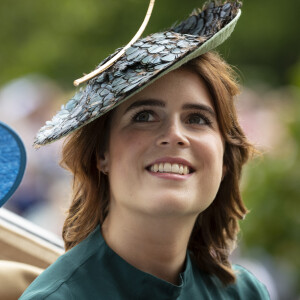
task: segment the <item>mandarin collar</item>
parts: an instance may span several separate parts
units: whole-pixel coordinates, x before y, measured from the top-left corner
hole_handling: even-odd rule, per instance
[[[179,274],[180,281],[179,285],[175,285],[159,278],[151,274],[141,271],[130,264],[111,249],[106,243],[101,232],[101,228],[99,224],[93,233],[103,251],[101,251],[104,264],[103,268],[108,268],[108,271],[116,276],[119,285],[123,285],[122,289],[136,290],[136,299],[150,300],[177,299],[180,295],[183,289],[192,285],[192,278],[193,276],[191,259],[188,251],[186,257],[185,270]]]

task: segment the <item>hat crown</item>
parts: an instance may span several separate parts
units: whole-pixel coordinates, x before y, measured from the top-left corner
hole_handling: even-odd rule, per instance
[[[196,8],[192,13],[187,19],[172,27],[169,29],[177,33],[203,36],[209,36],[213,35],[232,20],[236,16],[237,12],[242,6],[241,2],[235,1],[226,2],[223,4],[219,4],[220,1],[211,1],[213,2],[208,2],[203,6],[202,10]]]

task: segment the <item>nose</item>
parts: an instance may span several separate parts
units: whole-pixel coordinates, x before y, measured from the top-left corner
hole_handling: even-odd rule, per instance
[[[184,131],[184,129],[180,121],[181,120],[172,120],[164,125],[164,126],[161,130],[160,134],[156,141],[158,146],[177,146],[186,147],[190,144],[189,140]]]

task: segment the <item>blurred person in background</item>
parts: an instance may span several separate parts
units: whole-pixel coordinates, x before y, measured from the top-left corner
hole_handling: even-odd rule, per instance
[[[41,226],[58,234],[60,232],[63,222],[63,211],[66,206],[61,199],[68,199],[67,191],[57,187],[64,183],[68,185],[69,180],[67,174],[62,172],[57,164],[58,156],[59,143],[53,145],[44,151],[37,152],[32,148],[33,140],[33,136],[40,126],[40,123],[46,121],[49,112],[55,112],[55,106],[62,95],[60,88],[50,80],[39,75],[28,75],[28,76],[17,79],[4,86],[0,91],[0,120],[14,127],[20,134],[24,142],[28,158],[28,162],[24,178],[19,189],[15,192],[10,201],[6,203],[4,207],[11,210]],[[52,190],[56,190],[55,196]]]

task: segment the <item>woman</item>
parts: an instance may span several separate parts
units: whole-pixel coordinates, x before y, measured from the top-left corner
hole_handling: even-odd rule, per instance
[[[106,72],[91,80],[86,88],[70,101],[58,116],[67,115],[67,121],[59,121],[55,118],[42,129],[35,143],[43,144],[54,140],[72,131],[63,150],[62,165],[74,174],[74,196],[64,227],[63,234],[67,252],[51,266],[30,286],[21,299],[268,299],[268,293],[262,284],[246,270],[238,266],[231,266],[228,257],[235,244],[239,221],[247,212],[241,199],[239,187],[242,166],[247,160],[252,150],[238,123],[233,100],[238,91],[232,70],[216,53],[210,52],[221,29],[228,29],[238,14],[238,4],[230,2],[221,6],[209,5],[203,14],[199,13],[190,33],[175,34],[187,29],[194,15],[168,33],[153,35],[137,42],[125,53],[126,65],[121,59]],[[153,59],[161,58],[157,53],[172,48],[172,43],[190,45],[182,55],[171,60],[170,53],[162,53],[170,57],[161,60],[157,69],[148,56],[142,57],[144,50],[138,51],[142,46],[152,43],[148,48],[153,49],[153,39],[156,44]],[[209,12],[222,14],[230,5],[230,12],[225,23],[216,22],[212,31],[208,30],[210,45],[203,35],[197,36],[199,44],[195,44],[195,33],[201,19],[209,23]],[[199,54],[199,48],[209,45],[204,54]]]

